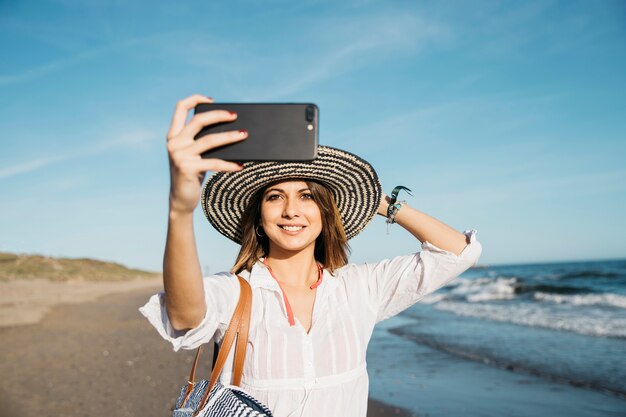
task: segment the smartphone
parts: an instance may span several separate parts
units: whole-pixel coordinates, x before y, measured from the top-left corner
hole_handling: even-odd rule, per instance
[[[237,119],[232,122],[225,122],[205,127],[196,135],[195,139],[209,134],[234,130],[248,130],[248,138],[240,142],[213,149],[202,154],[202,158],[217,158],[232,161],[309,161],[314,159],[317,155],[319,116],[319,109],[314,103],[210,103],[196,105],[195,114],[208,111],[220,109],[237,113]]]

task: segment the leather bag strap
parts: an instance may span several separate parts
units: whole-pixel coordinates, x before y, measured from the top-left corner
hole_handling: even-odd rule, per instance
[[[239,322],[239,326],[237,338],[237,342],[235,348],[235,353],[233,371],[233,377],[232,384],[240,387],[242,376],[246,353],[250,322],[252,293],[248,282],[240,278],[243,282],[242,290],[246,296],[243,313]]]
[[[194,414],[195,417],[201,409],[202,410],[208,401],[209,395],[220,375],[236,338],[237,342],[235,348],[235,356],[233,370],[233,385],[239,385],[241,381],[246,351],[250,320],[252,295],[251,287],[246,280],[237,275],[240,285],[240,297],[226,332],[223,338],[217,359],[213,368],[207,389]],[[185,403],[195,384],[195,373],[200,353],[201,348],[198,348],[188,383],[185,398],[182,403]]]

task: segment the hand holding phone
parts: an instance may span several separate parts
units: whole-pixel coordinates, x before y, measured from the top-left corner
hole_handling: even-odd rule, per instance
[[[247,133],[238,131],[226,132],[198,141],[193,138],[207,125],[230,122],[236,119],[236,115],[232,114],[227,111],[217,111],[195,115],[187,124],[186,120],[189,111],[201,103],[211,103],[213,99],[197,94],[181,100],[177,104],[167,136],[167,150],[169,159],[170,175],[170,210],[177,213],[188,214],[192,213],[199,201],[202,182],[207,171],[235,171],[243,169],[241,165],[215,158],[203,159],[199,156],[208,150],[228,144],[246,140]]]

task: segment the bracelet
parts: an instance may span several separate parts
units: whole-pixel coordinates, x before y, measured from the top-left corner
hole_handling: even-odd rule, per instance
[[[405,201],[397,201],[397,196],[401,190],[405,190],[408,194],[412,196],[411,190],[406,187],[402,186],[396,186],[391,193],[389,205],[387,211],[387,218],[386,223],[391,224],[395,223],[395,218],[402,205],[407,203]]]
[[[399,211],[403,204],[406,204],[406,201],[400,201],[393,204],[390,204],[388,208],[387,217],[386,223],[390,224],[394,224],[395,222],[395,218],[398,211]]]

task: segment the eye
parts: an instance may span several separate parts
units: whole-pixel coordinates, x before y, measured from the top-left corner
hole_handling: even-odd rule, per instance
[[[304,199],[314,200],[313,199],[313,195],[310,193],[304,193],[300,196]]]
[[[275,200],[279,198],[280,198],[280,194],[274,193],[276,194],[268,194],[266,197],[266,201],[270,201]]]

